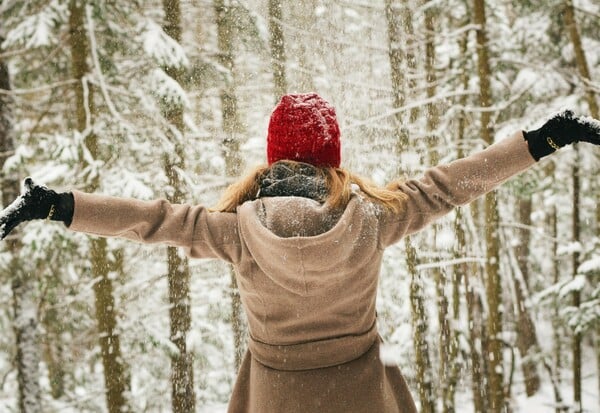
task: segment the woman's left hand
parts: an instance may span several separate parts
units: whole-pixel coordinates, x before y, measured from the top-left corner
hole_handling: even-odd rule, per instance
[[[576,116],[572,111],[568,110],[554,116],[538,129],[536,130],[524,132],[524,136],[528,143],[529,149],[533,157],[537,160],[544,156],[551,154],[556,150],[566,145],[577,142],[588,142],[596,145],[600,145],[600,121],[590,117]]]

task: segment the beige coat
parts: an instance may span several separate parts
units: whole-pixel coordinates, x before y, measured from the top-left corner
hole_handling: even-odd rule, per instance
[[[376,325],[375,302],[380,266],[384,249],[407,235],[418,231],[456,206],[466,204],[535,163],[520,132],[467,158],[427,170],[421,179],[406,181],[397,188],[409,196],[403,213],[391,213],[358,194],[353,195],[342,215],[335,216],[317,202],[307,198],[291,197],[263,198],[245,203],[234,213],[209,212],[203,206],[173,205],[163,200],[149,202],[74,192],[75,208],[71,229],[101,236],[120,237],[147,243],[164,243],[184,248],[191,258],[219,258],[235,265],[242,302],[249,321],[249,350],[246,354],[230,402],[229,411],[233,413],[356,412],[417,412],[408,388],[397,366],[384,366],[379,359],[379,342]]]

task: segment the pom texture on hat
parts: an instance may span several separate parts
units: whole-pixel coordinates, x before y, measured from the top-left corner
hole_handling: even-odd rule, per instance
[[[339,167],[341,155],[340,132],[336,117],[335,109],[326,101],[315,93],[284,95],[273,111],[269,123],[267,141],[267,156],[269,165],[280,160],[290,160],[302,162],[321,167]]]

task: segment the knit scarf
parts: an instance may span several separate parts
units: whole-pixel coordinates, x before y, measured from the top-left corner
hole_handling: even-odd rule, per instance
[[[260,184],[259,197],[295,196],[309,198],[321,203],[325,202],[328,196],[328,192],[325,178],[319,174],[317,168],[311,165],[302,163],[294,164],[294,167],[284,163],[275,163],[261,179]]]

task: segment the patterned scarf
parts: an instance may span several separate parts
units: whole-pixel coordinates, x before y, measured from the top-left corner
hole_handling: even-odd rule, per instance
[[[325,202],[328,196],[328,192],[325,178],[319,174],[317,168],[309,164],[301,163],[296,164],[292,167],[290,164],[282,163],[274,163],[266,175],[262,177],[260,184],[259,197],[296,196],[309,198],[321,203]]]

